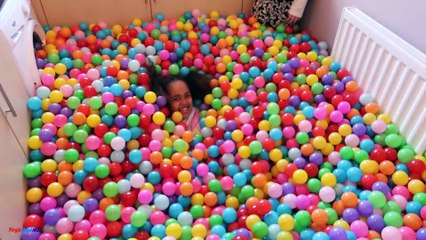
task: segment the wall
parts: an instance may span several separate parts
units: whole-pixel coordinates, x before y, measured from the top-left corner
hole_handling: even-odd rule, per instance
[[[309,0],[301,25],[304,29],[308,29],[314,37],[327,42],[331,48],[337,29],[341,13],[343,8],[349,6],[355,6],[368,15],[424,53],[426,54],[426,29],[424,19],[424,11],[426,8],[426,1],[422,0],[413,0],[406,2],[395,0]]]

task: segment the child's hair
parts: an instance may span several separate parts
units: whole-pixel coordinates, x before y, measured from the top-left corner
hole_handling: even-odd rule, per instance
[[[213,77],[211,76],[199,71],[192,71],[186,76],[179,75],[173,76],[172,75],[166,76],[161,76],[157,74],[151,74],[151,85],[152,89],[157,95],[166,96],[169,94],[167,90],[170,83],[181,80],[186,83],[191,93],[192,98],[195,100],[199,100],[203,101],[204,97],[211,92],[210,85],[210,81]]]

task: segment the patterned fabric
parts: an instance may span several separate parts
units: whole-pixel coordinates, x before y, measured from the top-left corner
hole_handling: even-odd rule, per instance
[[[200,118],[200,114],[198,110],[194,106],[193,108],[190,115],[189,116],[186,120],[186,124],[187,124],[189,130],[193,130],[191,131],[195,134],[201,133],[201,128],[199,124]]]
[[[288,12],[294,0],[284,1],[286,0],[256,0],[253,6],[253,14],[261,24],[268,25],[274,27],[281,23],[285,22],[288,16]]]

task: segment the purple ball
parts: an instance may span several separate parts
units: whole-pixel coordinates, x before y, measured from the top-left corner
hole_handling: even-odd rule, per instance
[[[334,77],[330,74],[326,74],[322,77],[321,82],[325,85],[331,85],[334,81]]]
[[[195,18],[193,17],[189,19],[189,20],[193,26],[197,26],[198,24],[198,20]]]
[[[341,79],[342,83],[346,85],[346,83],[353,80],[353,77],[351,76],[345,76],[342,80]]]
[[[348,239],[345,228],[340,227],[332,227],[329,233],[330,240],[346,240]]]
[[[291,72],[291,68],[290,64],[286,63],[282,65],[281,68],[281,72],[285,74],[285,73],[289,73]]]
[[[93,197],[99,201],[104,197],[103,190],[104,189],[98,189],[94,191],[92,197]]]
[[[210,33],[210,28],[207,24],[206,26],[203,26],[201,30],[202,33]]]
[[[237,124],[235,120],[229,120],[231,121],[227,121],[226,126],[226,131],[232,131],[236,129],[237,128]]]
[[[177,54],[175,52],[171,52],[169,58],[170,61],[174,63],[177,62],[178,58]]]
[[[282,189],[283,195],[289,194],[293,194],[295,191],[295,187],[292,183],[288,182],[282,184]]]
[[[23,231],[21,235],[21,240],[38,240],[40,236],[41,232],[39,231],[37,231],[29,229],[30,230]]]
[[[120,66],[122,66],[124,68],[128,68],[128,65],[130,60],[129,59],[124,57],[124,59],[123,57],[120,61]]]
[[[284,75],[284,79],[289,80],[287,81],[293,82],[294,80],[294,75],[291,73],[285,73]]]
[[[126,127],[127,123],[127,121],[126,117],[125,117],[122,115],[117,115],[114,119],[114,125],[120,128],[122,128]]]
[[[37,176],[37,177],[30,179],[29,178],[27,182],[28,184],[28,188],[39,187],[41,187],[40,176]]]
[[[355,135],[356,134],[358,136],[362,136],[366,133],[367,129],[365,125],[361,123],[357,123],[353,125],[352,129]]]
[[[297,107],[298,107],[301,101],[299,97],[296,95],[294,95],[289,98],[289,102],[292,106]]]
[[[390,192],[389,186],[386,183],[382,182],[375,182],[372,186],[372,190],[375,191],[379,191],[383,193],[385,195],[389,194]]]
[[[370,202],[366,200],[361,200],[358,204],[358,210],[361,216],[368,216],[374,213],[374,208]]]
[[[37,68],[40,69],[44,69],[46,64],[46,62],[42,59],[38,58],[36,62]]]
[[[353,208],[348,208],[343,211],[343,216],[342,216],[344,220],[348,222],[349,224],[356,220],[359,220],[360,218],[359,211]]]
[[[133,97],[134,95],[132,91],[128,90],[124,90],[122,94],[123,99],[130,98],[128,97]]]
[[[257,57],[261,58],[262,57],[264,53],[263,49],[258,47],[259,48],[255,48],[254,51],[254,55]]]
[[[309,161],[312,163],[317,164],[315,165],[320,166],[323,162],[323,155],[319,153],[315,152],[309,156]]]
[[[315,96],[314,99],[315,103],[319,104],[320,103],[326,101],[326,97],[322,94],[319,94]]]
[[[289,60],[289,63],[291,67],[295,69],[299,68],[300,64],[300,59],[296,57],[293,57],[293,58]]]
[[[39,216],[42,216],[43,214],[43,209],[42,211],[39,203],[32,203],[29,207],[28,211],[30,215],[31,214],[35,214]]]
[[[166,105],[167,101],[166,97],[162,96],[158,96],[157,98],[157,102],[156,102],[159,107],[164,107]]]
[[[98,210],[98,200],[94,198],[90,198],[86,199],[83,203],[83,206],[86,212],[90,213],[96,210],[97,208]]]
[[[62,108],[60,113],[64,115],[65,115],[68,119],[71,115],[72,117],[73,111],[67,107],[63,108]]]
[[[294,159],[293,163],[300,169],[302,169],[306,164],[306,160],[302,157],[296,157],[298,158]]]
[[[62,194],[56,199],[57,201],[57,206],[59,207],[63,207],[64,204],[69,200],[68,196],[64,193]]]
[[[370,229],[379,232],[381,232],[384,227],[385,227],[385,223],[383,218],[381,215],[377,214],[372,214],[374,215],[370,215],[367,220],[367,223]]]
[[[417,235],[417,239],[423,240],[426,239],[426,228],[419,228],[421,229],[417,230],[416,237]]]
[[[333,86],[336,91],[336,93],[343,93],[343,92],[345,89],[345,87],[343,83],[339,81],[335,82],[334,82]]]
[[[46,211],[44,215],[44,222],[49,225],[54,226],[59,220],[62,216],[61,217],[61,212],[57,209],[50,209]]]
[[[247,229],[243,228],[238,228],[240,229],[235,230],[235,235],[238,236],[244,236],[248,238],[249,239],[251,238],[251,234],[250,233]]]
[[[249,85],[251,86],[248,86],[247,90],[251,90],[256,91],[257,90],[255,86],[253,85]]]
[[[59,114],[62,108],[60,104],[56,103],[51,103],[48,108],[48,111],[51,112],[56,115]]]
[[[39,133],[39,137],[43,142],[47,142],[52,141],[52,140],[54,136],[53,132],[49,129],[41,129]]]

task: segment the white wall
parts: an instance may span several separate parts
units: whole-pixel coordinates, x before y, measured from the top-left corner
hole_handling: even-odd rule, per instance
[[[381,24],[424,53],[426,53],[426,1],[422,0],[411,0],[407,1],[393,0],[309,0],[308,4],[305,11],[301,25],[303,29],[308,29],[313,36],[328,43],[331,50],[341,13],[343,8],[349,6],[355,6]]]

